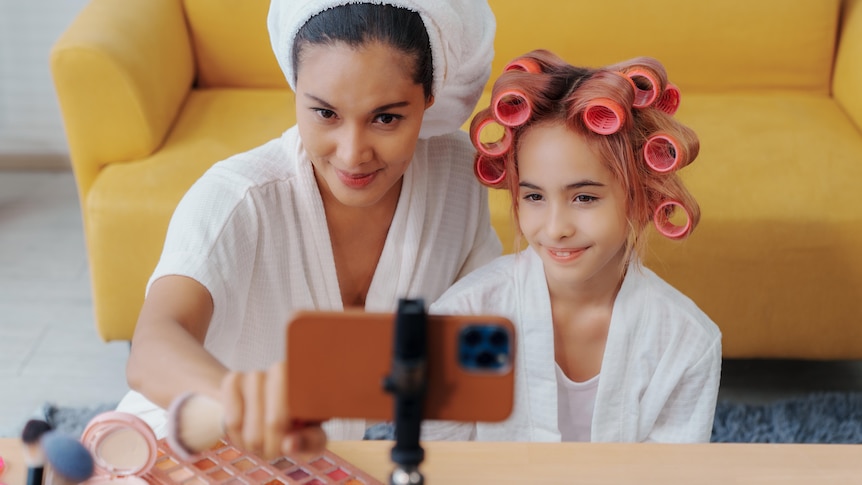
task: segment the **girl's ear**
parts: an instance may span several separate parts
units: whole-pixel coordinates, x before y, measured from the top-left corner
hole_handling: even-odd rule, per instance
[[[431,107],[434,103],[435,99],[433,95],[432,95],[428,97],[425,104],[425,108],[426,110]]]

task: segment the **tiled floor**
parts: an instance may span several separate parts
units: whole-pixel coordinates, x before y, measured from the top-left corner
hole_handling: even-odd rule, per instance
[[[119,400],[127,389],[124,374],[125,361],[128,355],[128,345],[124,343],[103,343],[96,334],[91,307],[91,297],[79,205],[71,172],[16,172],[0,171],[0,436],[19,435],[24,421],[46,402],[75,406]]]
[[[118,401],[127,389],[123,375],[129,346],[125,343],[103,343],[95,333],[79,205],[71,172],[17,172],[0,170],[0,437],[18,435],[25,420],[47,401],[64,406],[84,406]],[[862,362],[726,361],[723,370],[720,399],[759,403],[816,390],[862,390]]]

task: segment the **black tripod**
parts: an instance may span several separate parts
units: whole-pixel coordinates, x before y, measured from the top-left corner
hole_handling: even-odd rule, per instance
[[[390,485],[424,485],[424,478],[419,469],[419,464],[424,460],[424,451],[420,445],[420,435],[426,386],[426,356],[427,352],[426,335],[427,321],[423,299],[400,299],[395,322],[392,365],[389,376],[384,379],[384,389],[394,396],[395,445],[391,452],[391,459],[397,465],[390,476]]]

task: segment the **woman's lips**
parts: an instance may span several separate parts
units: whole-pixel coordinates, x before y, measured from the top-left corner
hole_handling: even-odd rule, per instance
[[[335,169],[336,173],[340,181],[349,188],[360,189],[365,187],[372,183],[380,171],[375,171],[370,173],[354,174]]]

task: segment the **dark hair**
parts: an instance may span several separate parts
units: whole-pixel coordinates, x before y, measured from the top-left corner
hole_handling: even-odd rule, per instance
[[[294,41],[292,55],[295,77],[297,72],[303,48],[310,44],[319,45],[331,45],[341,41],[355,48],[374,41],[383,42],[411,56],[415,61],[414,82],[423,86],[426,99],[432,95],[433,75],[432,55],[429,36],[420,15],[416,12],[390,5],[360,4],[351,3],[324,10],[307,21],[298,32]]]

